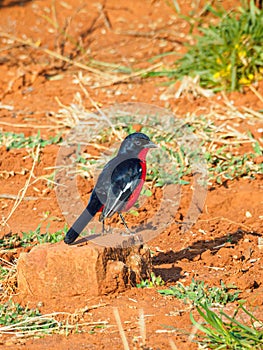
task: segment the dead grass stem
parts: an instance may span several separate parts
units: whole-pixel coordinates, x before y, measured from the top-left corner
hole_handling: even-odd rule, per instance
[[[102,303],[77,310],[73,313],[65,312],[55,312],[41,315],[24,317],[24,319],[14,323],[6,325],[0,327],[0,335],[3,334],[15,335],[17,337],[30,337],[39,336],[45,334],[57,333],[64,334],[85,327],[109,326],[108,321],[95,321],[85,322],[80,320],[83,318],[84,313],[90,310],[95,309],[106,306],[108,304]]]
[[[6,275],[2,278],[1,277],[0,286],[1,291],[0,296],[0,300],[4,300],[10,296],[16,294],[17,290],[17,263],[16,258],[12,263],[6,260],[7,259],[0,258],[1,266],[4,266],[7,271],[8,271]]]
[[[78,62],[60,54],[53,51],[49,49],[43,48],[38,45],[30,40],[25,40],[18,37],[2,31],[0,31],[0,37],[4,37],[9,39],[15,42],[18,42],[22,44],[30,47],[36,50],[41,51],[49,56],[57,59],[77,67],[84,70],[88,71],[106,80],[107,79],[112,79],[112,76],[106,73],[99,70]]]
[[[11,123],[3,121],[0,121],[0,125],[10,126],[14,128],[18,128],[35,129],[58,129],[63,127],[64,126],[48,125],[37,125],[25,123],[26,124],[19,124]]]
[[[29,176],[25,183],[24,187],[18,192],[18,195],[12,208],[10,212],[7,217],[8,218],[3,219],[2,226],[6,226],[8,222],[17,208],[20,204],[25,196],[26,193],[29,186],[34,173],[34,170],[39,157],[40,149],[40,143],[36,148],[35,154],[33,150],[33,162],[32,167],[30,171]]]
[[[124,350],[130,350],[126,336],[122,325],[121,320],[119,313],[118,308],[114,307],[113,310],[114,315],[118,328],[121,338],[123,344]]]

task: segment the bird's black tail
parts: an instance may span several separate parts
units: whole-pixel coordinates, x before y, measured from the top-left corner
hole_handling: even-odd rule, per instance
[[[74,242],[82,231],[83,231],[86,226],[92,219],[98,211],[102,208],[102,204],[99,200],[95,192],[93,192],[87,207],[84,210],[68,231],[64,239],[65,244],[70,244]]]
[[[64,239],[64,241],[66,244],[70,244],[74,242],[82,231],[83,231],[86,226],[91,220],[93,217],[93,215],[91,215],[87,207],[82,213],[72,226],[68,231]]]
[[[64,241],[66,244],[70,244],[74,242],[79,235],[79,233],[72,228],[74,227],[71,227],[68,231],[64,239]]]

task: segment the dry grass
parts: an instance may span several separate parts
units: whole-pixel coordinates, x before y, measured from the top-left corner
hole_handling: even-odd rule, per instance
[[[86,64],[77,61],[77,59],[71,59],[64,55],[49,49],[40,46],[39,42],[35,43],[31,39],[25,40],[19,37],[10,34],[6,32],[0,31],[0,38],[6,38],[16,43],[22,44],[22,45],[41,52],[46,55],[68,64],[76,67],[82,70],[87,71],[94,76],[95,84],[93,84],[93,88],[98,88],[110,86],[115,84],[124,83],[138,77],[140,77],[160,67],[163,64],[159,63],[155,64],[145,69],[142,69],[135,72],[124,74],[109,72],[105,70],[105,65],[100,65],[101,68],[103,66],[104,69],[98,69]],[[108,68],[110,68],[111,64],[107,64]]]
[[[43,334],[52,334],[56,333],[68,335],[69,333],[82,331],[82,329],[98,327],[98,326],[109,327],[108,321],[86,322],[82,320],[83,316],[82,311],[76,311],[75,313],[61,312],[53,312],[53,313],[35,316],[29,316],[21,321],[0,327],[0,334],[14,335],[21,338],[22,337],[28,338],[29,337],[36,337],[43,336]],[[105,303],[100,305],[94,305],[89,309],[92,309],[105,306]]]
[[[2,301],[15,294],[16,294],[17,290],[17,261],[15,260],[12,262],[7,261],[7,260],[0,257],[0,260],[1,268],[5,269],[6,273],[0,280],[0,300]]]
[[[32,178],[34,174],[34,170],[39,157],[40,150],[40,146],[39,144],[36,148],[35,152],[33,151],[32,150],[33,162],[32,167],[30,171],[29,176],[25,183],[24,187],[18,192],[18,195],[12,208],[7,217],[3,219],[1,224],[2,226],[6,226],[8,223],[8,222],[17,208],[20,204],[25,196],[25,195],[30,184]]]

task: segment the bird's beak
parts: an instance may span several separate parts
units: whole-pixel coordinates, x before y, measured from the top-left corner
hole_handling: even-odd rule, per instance
[[[149,141],[145,146],[144,144],[144,148],[158,148],[159,146],[151,141]]]

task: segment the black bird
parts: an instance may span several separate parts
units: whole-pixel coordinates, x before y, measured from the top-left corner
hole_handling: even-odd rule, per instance
[[[144,134],[137,132],[127,136],[121,144],[118,154],[106,164],[98,178],[97,182],[92,192],[88,205],[79,217],[68,231],[64,239],[65,243],[69,244],[73,243],[86,226],[91,220],[97,212],[101,212],[99,220],[103,223],[102,231],[104,234],[104,224],[105,218],[110,218],[113,214],[118,213],[125,227],[130,234],[132,233],[129,229],[121,213],[129,210],[135,203],[139,196],[146,178],[146,156],[149,149],[158,147]]]

